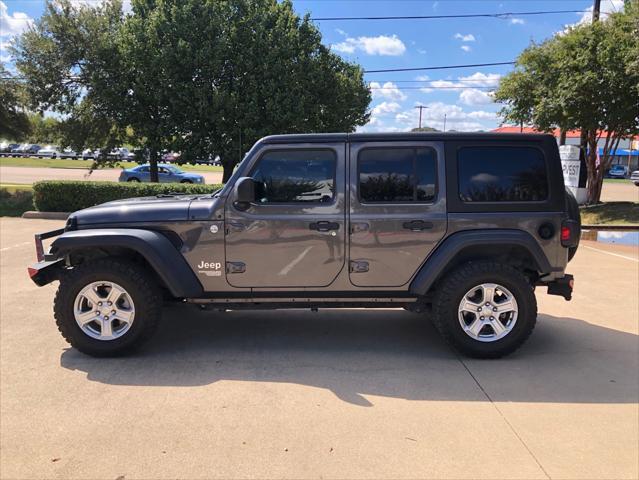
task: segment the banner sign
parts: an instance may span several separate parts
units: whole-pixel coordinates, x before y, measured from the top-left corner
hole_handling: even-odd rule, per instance
[[[571,187],[578,187],[579,183],[579,180],[581,164],[579,155],[580,149],[575,146],[564,145],[559,147],[561,161],[565,185]]]

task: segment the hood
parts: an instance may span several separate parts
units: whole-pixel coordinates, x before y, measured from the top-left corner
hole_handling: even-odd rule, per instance
[[[169,196],[145,197],[113,201],[102,204],[75,212],[70,216],[68,221],[80,227],[84,225],[148,222],[163,222],[184,221],[188,219],[189,207],[195,196],[173,195]]]

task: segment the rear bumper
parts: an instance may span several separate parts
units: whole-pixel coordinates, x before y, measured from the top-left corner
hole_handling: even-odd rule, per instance
[[[573,275],[566,274],[566,275],[551,282],[547,283],[548,290],[547,293],[551,295],[558,295],[563,297],[567,301],[571,301],[574,284],[574,279]]]

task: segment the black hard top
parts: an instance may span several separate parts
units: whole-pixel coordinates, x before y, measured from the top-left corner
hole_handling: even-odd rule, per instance
[[[288,134],[267,136],[260,140],[260,143],[270,144],[332,142],[364,142],[387,141],[413,141],[417,140],[430,141],[452,140],[489,141],[539,141],[545,137],[555,138],[548,134],[513,133],[471,132],[403,132],[395,133],[328,133],[306,134]]]

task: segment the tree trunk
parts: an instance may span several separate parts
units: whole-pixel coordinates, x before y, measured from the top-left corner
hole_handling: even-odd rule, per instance
[[[603,174],[604,170],[601,164],[597,165],[597,133],[594,129],[588,132],[587,137],[588,151],[586,159],[587,169],[587,204],[591,205],[599,203],[601,192],[601,187],[603,180]]]
[[[227,183],[231,176],[233,172],[234,164],[223,162],[223,172],[222,183]]]
[[[150,182],[159,183],[158,166],[158,153],[155,148],[151,148],[149,152],[150,176]]]
[[[561,129],[560,132],[560,134],[559,145],[562,146],[566,144],[566,135],[567,133],[565,129]]]

